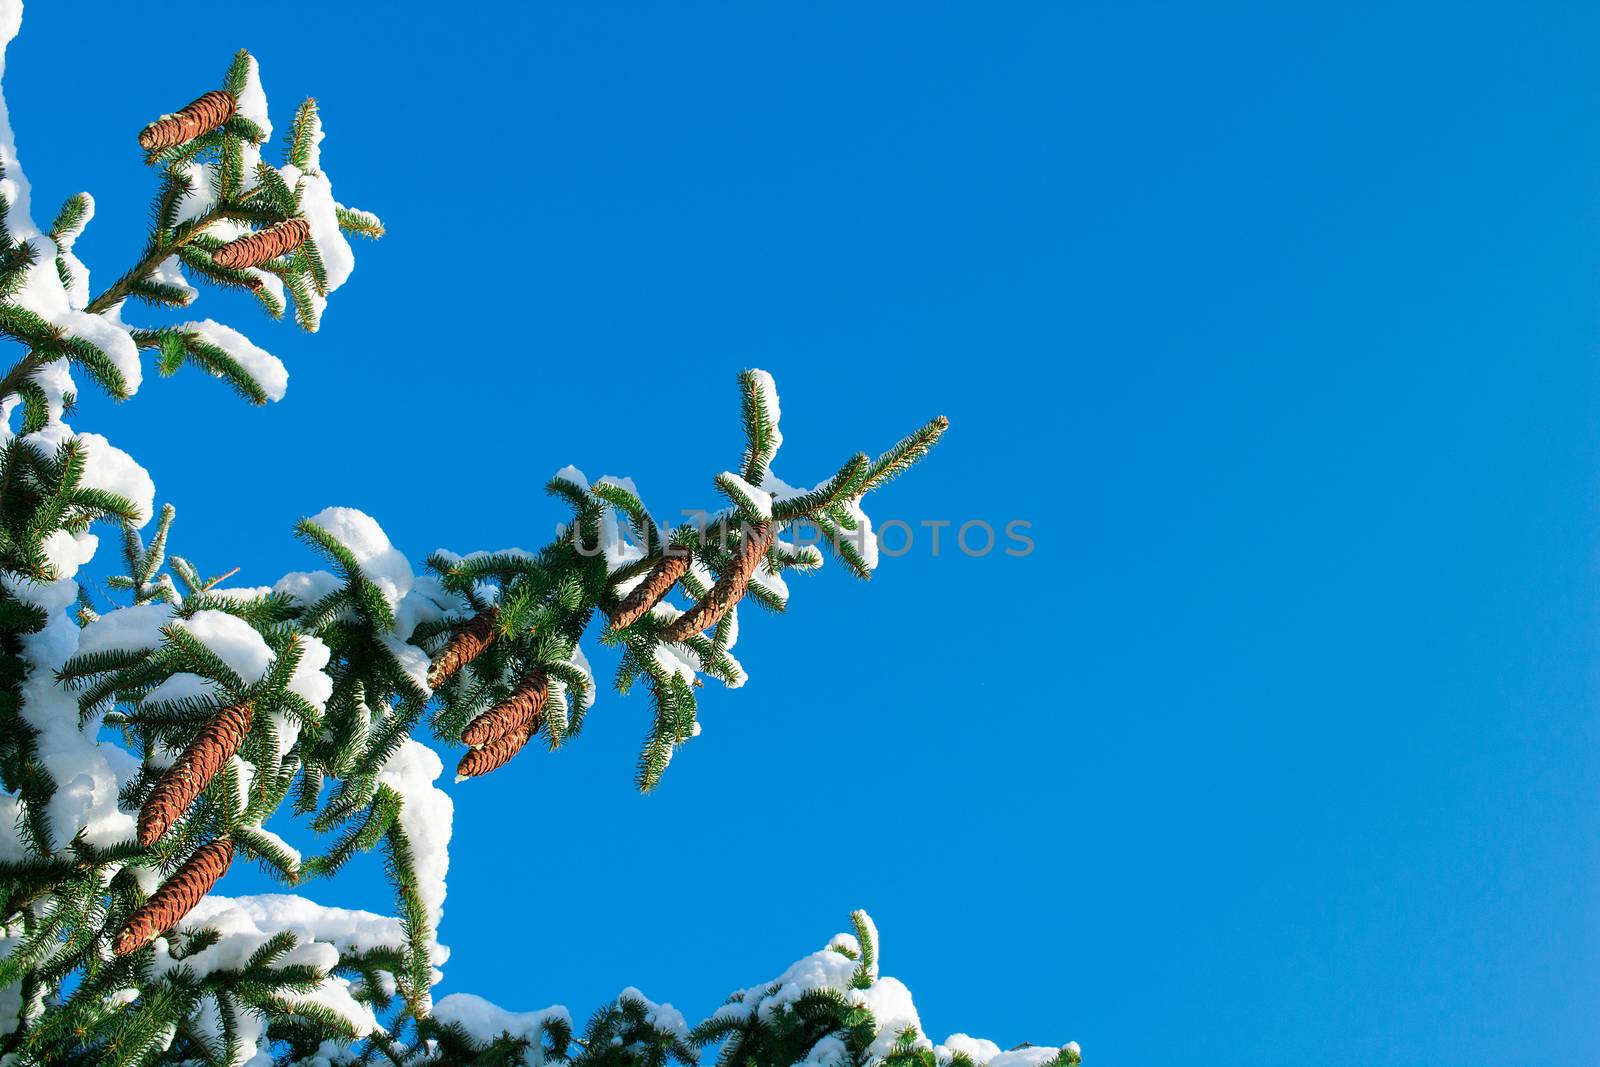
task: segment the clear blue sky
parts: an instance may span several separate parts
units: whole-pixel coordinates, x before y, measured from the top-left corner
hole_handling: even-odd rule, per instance
[[[798,586],[789,618],[748,617],[740,648],[753,682],[703,700],[704,731],[648,799],[628,784],[645,702],[604,696],[579,744],[460,788],[444,938],[454,949],[446,983],[522,1009],[563,1001],[582,1014],[630,982],[695,1014],[819,945],[861,905],[883,926],[885,969],[907,981],[935,1038],[959,1028],[1007,1043],[1080,1040],[1095,1065],[1580,1065],[1600,1062],[1600,726],[1597,716],[1600,388],[1600,17],[1582,5],[902,5],[381,3],[243,6],[31,2],[5,85],[40,213],[86,184],[101,210],[78,248],[103,279],[131,261],[149,187],[132,140],[140,124],[213,86],[234,47],[256,50],[280,123],[305,92],[323,101],[336,193],[389,223],[311,340],[208,294],[200,306],[286,358],[293,378],[283,404],[251,411],[198,375],[152,384],[122,410],[88,397],[78,418],[142,458],[179,512],[177,550],[258,583],[313,562],[289,537],[292,520],[336,502],[371,511],[408,552],[540,544],[560,513],[536,489],[561,464],[635,477],[656,510],[703,503],[738,450],[733,372],[769,368],[783,391],[786,477],[803,482],[943,411],[954,429],[926,467],[881,495],[878,518],[1031,521],[1038,549],[1025,559],[913,551],[861,586],[836,569]],[[333,902],[383,907],[370,863],[316,894]]]

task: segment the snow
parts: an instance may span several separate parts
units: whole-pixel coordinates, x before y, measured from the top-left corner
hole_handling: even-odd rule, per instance
[[[383,633],[379,639],[411,682],[423,693],[432,692],[426,680],[430,669],[430,659],[422,649],[401,639],[392,633]]]
[[[859,498],[852,498],[846,502],[845,511],[856,523],[856,530],[842,530],[841,535],[851,540],[862,556],[868,570],[875,570],[879,560],[879,548],[877,538],[874,534],[871,519],[862,508]]]
[[[274,305],[279,308],[287,307],[285,286],[284,281],[278,275],[257,267],[248,268],[247,272],[261,288],[272,296]]]
[[[347,979],[330,973],[338,964],[341,950],[350,948],[350,935],[359,930],[370,944],[396,944],[371,937],[373,930],[398,933],[398,922],[363,913],[324,908],[292,895],[230,898],[212,894],[205,897],[178,925],[181,932],[194,932],[209,926],[222,935],[217,942],[179,960],[172,959],[167,938],[157,938],[152,976],[156,981],[180,966],[198,977],[241,969],[253,953],[280,931],[294,934],[296,945],[274,961],[273,967],[310,966],[324,976],[306,989],[282,993],[291,1006],[317,1005],[335,1012],[360,1036],[379,1026],[369,1007],[354,999]],[[266,1019],[254,1012],[239,1012],[236,1035],[244,1063],[272,1064],[265,1033]],[[197,1020],[202,1031],[215,1035],[223,1032],[214,1000],[202,1007]],[[342,943],[335,940],[341,933],[346,937]]]
[[[282,361],[260,348],[238,331],[208,318],[182,326],[223,351],[238,363],[262,389],[271,401],[282,400],[287,388],[288,374]]]
[[[245,602],[257,600],[274,592],[271,586],[259,586],[255,587],[211,587],[204,592],[207,599],[241,602]]]
[[[220,610],[209,609],[197,612],[189,618],[177,620],[173,625],[191,635],[226,664],[248,685],[255,683],[270,669],[275,657],[261,635],[244,620]]]
[[[902,982],[892,977],[875,978],[869,987],[863,990],[852,989],[846,994],[850,1002],[871,1010],[879,1030],[878,1034],[866,1052],[871,1059],[885,1058],[893,1049],[901,1033],[913,1027],[921,1034],[921,1022],[909,990]],[[915,1047],[931,1049],[933,1043],[922,1036],[915,1041]]]
[[[101,348],[124,376],[130,393],[139,387],[141,376],[137,347],[126,330],[103,317],[82,313],[81,289],[75,294],[67,293],[53,263],[58,250],[53,241],[41,232],[31,215],[31,187],[19,160],[6,102],[0,96],[0,160],[5,176],[0,181],[0,191],[10,206],[5,224],[14,240],[32,245],[37,255],[22,284],[10,298],[58,326],[69,335],[79,337]],[[21,5],[13,0],[0,2],[0,78],[4,72],[4,52],[20,28]],[[87,269],[73,257],[75,273],[81,275],[80,286],[87,282]],[[66,251],[70,256],[71,240]]]
[[[682,1013],[676,1009],[669,1003],[658,1004],[652,1001],[636,988],[630,986],[619,994],[618,1001],[629,1000],[641,1003],[646,1009],[646,1022],[653,1028],[670,1034],[686,1044],[689,1042],[689,1027]]]
[[[265,839],[290,857],[294,868],[299,868],[303,858],[301,852],[275,832],[268,830],[263,827],[257,827],[252,831],[260,837]]]
[[[459,1025],[477,1042],[488,1044],[503,1035],[528,1039],[532,1045],[521,1060],[528,1067],[537,1067],[545,1061],[541,1035],[552,1022],[560,1022],[571,1028],[571,1017],[565,1007],[556,1006],[537,1011],[517,1013],[508,1011],[479,996],[466,993],[454,993],[440,999],[434,1007],[433,1016],[442,1023]]]
[[[326,273],[327,289],[330,293],[344,284],[354,270],[354,252],[338,223],[331,182],[326,175],[319,173],[300,174],[292,165],[281,168],[286,183],[297,190],[301,213],[309,225],[311,238],[320,256]]]
[[[947,1037],[944,1042],[934,1047],[935,1056],[940,1063],[948,1063],[954,1054],[965,1054],[978,1064],[986,1064],[1001,1052],[1000,1046],[990,1040],[973,1038],[964,1033],[958,1032]]]
[[[702,665],[687,647],[662,643],[654,646],[651,651],[654,662],[667,676],[676,675],[689,684],[693,684]]]
[[[31,188],[19,161],[5,99],[0,95],[0,163],[4,170],[4,178],[0,180],[0,192],[11,206],[7,224],[14,238],[23,239],[39,234],[31,219]],[[0,79],[4,74],[6,49],[20,30],[22,11],[21,0],[0,0]]]
[[[587,694],[581,707],[585,709],[592,705],[597,689],[593,670],[585,654],[580,646],[574,645],[571,656],[567,660],[568,665],[580,672],[584,677],[587,683]]]
[[[115,744],[97,741],[98,720],[80,727],[76,697],[54,682],[54,672],[77,648],[79,631],[65,611],[76,600],[77,586],[70,578],[41,584],[7,575],[0,576],[9,592],[46,610],[50,616],[43,630],[20,637],[21,654],[30,669],[20,688],[22,717],[36,732],[35,757],[58,786],[45,813],[56,847],[62,847],[80,833],[88,844],[105,847],[133,837],[134,818],[120,809],[116,799],[121,780],[137,772],[138,760]],[[19,803],[8,795],[0,811],[13,817],[0,822],[0,856],[19,858],[26,854],[17,826]]]
[[[260,634],[241,618],[219,610],[207,609],[172,624],[188,633],[224,662],[249,686],[260,680],[271,668],[276,658]],[[302,653],[286,687],[321,712],[332,693],[332,679],[324,672],[332,653],[322,639],[303,633],[296,638]],[[179,674],[157,686],[145,700],[152,701],[206,695],[219,698],[223,696],[214,686],[194,675]],[[298,738],[301,724],[291,716],[274,712],[272,720],[277,740],[276,760],[281,760]],[[137,630],[134,623],[120,628]],[[86,629],[91,630],[100,625],[99,621]],[[120,609],[127,613],[142,609]],[[118,615],[115,611],[102,619]]]
[[[24,806],[15,794],[0,791],[0,863],[19,863],[29,858],[29,850],[22,837],[18,827],[24,815]],[[4,1009],[0,1006],[0,1033],[8,1032],[3,1025]],[[5,990],[0,987],[0,1005],[4,1003]],[[0,940],[0,947],[4,947],[4,942]]]
[[[594,485],[611,486],[623,490],[636,498],[640,495],[634,480],[630,477],[623,476],[603,475]]]
[[[76,651],[81,654],[118,650],[156,649],[165,641],[161,631],[172,619],[174,609],[170,604],[156,603],[121,608],[107,612],[81,630]]]
[[[319,173],[321,169],[320,152],[321,144],[325,137],[325,133],[319,110],[313,109],[308,119],[310,134],[308,139],[309,147],[307,153],[305,168],[308,173]]]
[[[825,948],[798,960],[775,979],[748,988],[734,1000],[720,1007],[712,1017],[746,1020],[752,1017],[768,1021],[776,1013],[788,1010],[807,993],[823,989],[831,989],[842,993],[850,990],[850,983],[857,965],[855,960],[831,949]]]
[[[868,971],[870,977],[875,980],[879,977],[880,972],[882,944],[878,929],[870,914],[863,910],[854,912],[852,918],[859,923],[865,933],[867,942],[873,949],[872,958]]]
[[[756,513],[756,517],[763,519],[770,519],[772,515],[773,495],[766,490],[755,486],[736,473],[724,470],[718,477],[736,496],[749,504]]]
[[[479,550],[464,554],[460,554],[443,548],[436,549],[434,554],[447,563],[452,565],[484,559],[494,556],[512,557],[530,561],[537,558],[537,554],[516,546],[497,550]]]
[[[754,380],[759,395],[768,418],[771,436],[771,446],[774,453],[781,448],[783,438],[780,426],[781,408],[775,382],[771,374],[765,370],[755,369],[750,372]]]
[[[391,756],[377,776],[378,783],[387,785],[401,795],[404,801],[399,818],[401,827],[409,841],[414,859],[418,894],[436,938],[442,918],[449,858],[448,847],[452,832],[453,804],[451,797],[433,784],[443,772],[443,764],[438,755],[421,742],[408,738]],[[443,963],[443,956],[432,952],[435,965]]]
[[[311,572],[292,572],[283,576],[273,587],[273,591],[293,596],[304,605],[312,604],[342,587],[343,583],[337,576],[327,571],[320,570]]]
[[[259,182],[259,168],[261,164],[261,146],[271,140],[272,126],[268,113],[267,100],[259,80],[259,66],[252,55],[246,59],[244,83],[236,96],[237,114],[254,122],[261,129],[262,135],[260,142],[244,142],[241,153],[241,161],[243,173],[243,188],[246,192],[256,187]]]
[[[408,640],[419,625],[457,619],[467,616],[471,606],[461,597],[445,589],[441,581],[429,574],[415,577],[412,589],[402,600],[396,611],[394,636],[401,640]]]
[[[84,446],[86,455],[85,470],[81,485],[86,488],[96,488],[119,495],[132,503],[138,515],[135,526],[143,527],[154,513],[155,488],[148,472],[127,453],[113,445],[102,435],[94,433],[76,434],[76,440]]]
[[[807,993],[829,989],[871,1012],[877,1029],[866,1055],[870,1062],[881,1061],[893,1049],[903,1030],[916,1030],[915,1048],[931,1049],[939,1062],[947,1064],[954,1052],[964,1052],[981,1065],[992,1067],[1034,1067],[1058,1055],[1057,1048],[1041,1047],[1002,1053],[997,1043],[956,1033],[936,1047],[927,1039],[909,989],[897,979],[880,975],[881,945],[875,924],[865,912],[856,912],[874,948],[874,964],[869,969],[870,983],[864,990],[852,987],[862,946],[852,934],[837,934],[824,948],[797,961],[776,978],[735,993],[712,1017],[718,1019],[767,1021],[788,1012]],[[851,1062],[835,1037],[823,1037],[800,1062],[815,1065],[841,1065]]]
[[[326,703],[332,694],[333,681],[324,671],[331,659],[331,650],[321,639],[313,635],[302,634],[297,637],[300,658],[286,687],[309,703],[319,712],[325,710]]]
[[[200,218],[213,210],[218,203],[217,174],[215,164],[189,161],[178,165],[174,170],[186,181],[187,187],[180,197],[176,207],[176,218],[182,223]],[[207,232],[223,238],[224,232],[216,224],[207,228]],[[238,226],[229,236],[238,236],[244,229]]]
[[[44,540],[44,552],[58,578],[72,578],[82,564],[87,563],[94,555],[98,546],[98,539],[95,535],[86,533],[71,534],[63,530],[57,530]]]
[[[76,392],[76,386],[71,377],[69,364],[65,361],[56,361],[38,366],[29,378],[45,393],[48,416],[52,423],[59,424],[64,411],[67,394]],[[19,397],[7,397],[5,404],[12,405],[21,401]],[[11,437],[8,417],[5,438]]]
[[[150,691],[143,699],[142,704],[146,705],[195,699],[215,699],[218,695],[215,683],[209,679],[192,673],[180,672],[169,677]]]
[[[102,316],[88,314],[80,310],[71,310],[71,303],[68,299],[68,312],[60,323],[68,333],[89,342],[105,352],[125,380],[127,394],[136,393],[142,383],[142,369],[137,345],[125,329]],[[87,279],[87,270],[83,268],[82,272]]]
[[[89,301],[89,269],[72,251],[78,236],[94,217],[95,207],[94,199],[86,193],[81,195],[85,207],[83,215],[76,226],[58,235],[58,255],[67,265],[72,279],[67,295],[69,306],[75,310],[82,310]]]
[[[260,82],[258,62],[252,57],[247,58],[244,85],[236,96],[237,114],[253,122],[261,128],[263,142],[270,141],[273,129],[269,116],[267,98]]]
[[[347,548],[360,564],[362,574],[378,588],[392,609],[397,608],[400,601],[412,588],[415,574],[405,556],[395,549],[378,523],[364,512],[349,507],[330,507],[311,517],[310,521],[325,530]]]
[[[131,503],[137,515],[135,525],[141,527],[146,524],[153,513],[154,486],[148,473],[124,451],[112,445],[104,436],[94,433],[74,434],[64,422],[53,421],[41,429],[21,438],[41,453],[53,454],[59,446],[69,440],[76,440],[82,449],[84,457],[84,469],[80,487],[99,489],[119,495]]]
[[[831,1036],[826,1036],[813,1045],[809,1052],[799,1063],[816,1067],[847,1067],[853,1062],[848,1049],[841,1039]]]
[[[402,947],[406,942],[400,919],[360,910],[326,906],[297,895],[276,893],[225,898],[213,895],[206,897],[190,916],[193,921],[213,910],[235,909],[248,916],[260,929],[303,931],[305,936],[333,944],[342,952],[366,952],[385,947]]]
[[[159,263],[152,275],[152,281],[185,290],[187,303],[193,302],[198,296],[198,290],[189,284],[183,272],[177,256],[171,256]]]
[[[786,580],[779,574],[773,573],[764,561],[752,572],[750,580],[751,584],[757,586],[782,599],[787,600],[789,596],[789,590]]]
[[[1034,1046],[1002,1052],[987,1061],[985,1067],[1037,1067],[1055,1058],[1061,1050],[1055,1047],[1043,1046]],[[1070,1045],[1076,1046],[1075,1042]]]

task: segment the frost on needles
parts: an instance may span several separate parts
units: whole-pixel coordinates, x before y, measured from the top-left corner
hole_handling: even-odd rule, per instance
[[[548,1064],[662,1067],[713,1053],[726,1066],[1064,1067],[1078,1061],[1077,1046],[1000,1048],[959,1033],[933,1045],[903,984],[878,972],[878,937],[868,917],[769,981],[743,989],[701,1024],[629,987],[576,1030],[565,1007],[511,1011],[464,992],[433,999],[449,951],[440,943],[453,809],[435,744],[458,750],[457,779],[492,773],[536,747],[556,749],[577,737],[598,690],[580,642],[597,639],[620,649],[619,693],[642,688],[651,711],[635,774],[640,789],[654,788],[676,752],[699,733],[696,693],[707,677],[736,688],[746,680],[735,654],[742,606],[784,609],[787,571],[820,567],[824,554],[794,535],[808,523],[847,570],[866,578],[878,562],[864,497],[925,455],[945,428],[936,418],[875,459],[857,454],[815,485],[796,489],[773,470],[781,439],[779,396],[769,375],[751,370],[739,378],[745,446],[736,466],[711,479],[723,501],[698,522],[658,529],[632,481],[561,469],[547,487],[569,516],[557,539],[537,551],[436,552],[418,569],[369,515],[336,506],[301,521],[295,531],[321,565],[257,588],[231,586],[169,550],[175,521],[143,467],[104,437],[68,426],[79,377],[120,400],[139,390],[145,350],[163,375],[192,363],[258,405],[283,397],[289,376],[281,362],[230,325],[185,317],[202,284],[248,291],[268,313],[312,330],[355,265],[351,239],[382,236],[377,217],[339,202],[320,160],[321,122],[314,102],[302,104],[269,163],[272,127],[254,59],[241,51],[218,84],[136,132],[157,184],[149,239],[125,272],[98,288],[73,247],[95,210],[88,194],[70,196],[47,229],[39,229],[2,100],[0,115],[0,331],[17,345],[0,387],[0,1043],[0,1064]],[[396,893],[392,916],[324,906],[291,892],[229,898],[212,891],[232,863],[258,864],[289,888],[313,885],[369,849],[382,852]],[[92,598],[75,577],[101,555],[101,538],[112,537],[111,603]],[[0,0],[0,48],[18,33],[21,4]]]

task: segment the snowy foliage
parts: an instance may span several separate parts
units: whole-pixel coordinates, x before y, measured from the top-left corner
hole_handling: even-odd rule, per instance
[[[192,362],[258,404],[285,396],[285,366],[237,330],[208,318],[140,328],[122,318],[131,300],[151,311],[187,309],[200,295],[192,280],[250,291],[273,317],[293,303],[298,324],[312,330],[355,266],[350,237],[382,234],[377,218],[337,202],[321,163],[322,121],[311,101],[296,112],[281,165],[261,158],[273,130],[255,59],[241,52],[223,80],[224,118],[150,154],[159,181],[151,240],[136,264],[98,293],[74,243],[95,210],[87,193],[71,197],[47,230],[32,221],[32,196],[0,98],[0,329],[25,351],[0,385],[0,905],[0,1063],[554,1063],[638,1067],[696,1063],[699,1048],[721,1042],[723,1063],[1033,1067],[1076,1063],[1076,1048],[1011,1051],[957,1033],[936,1047],[924,1035],[908,990],[877,972],[876,931],[860,912],[854,929],[766,983],[743,990],[699,1027],[631,987],[593,1015],[580,1038],[565,1007],[513,1012],[465,992],[432,999],[450,952],[441,943],[453,810],[434,742],[459,743],[467,726],[501,715],[520,731],[505,758],[537,734],[552,749],[576,736],[598,688],[580,640],[598,619],[602,639],[623,649],[618,691],[642,681],[656,708],[640,759],[639,786],[653,788],[676,749],[700,733],[693,690],[705,674],[739,687],[737,600],[783,608],[786,569],[818,567],[822,553],[783,534],[810,522],[849,570],[865,577],[878,561],[862,497],[925,454],[945,426],[937,419],[875,460],[859,454],[813,489],[794,490],[771,469],[781,441],[777,387],[763,371],[741,377],[746,448],[741,467],[713,479],[730,504],[699,524],[662,532],[627,479],[560,471],[547,488],[573,512],[565,534],[539,552],[437,552],[419,570],[369,515],[335,506],[299,522],[296,533],[326,564],[261,587],[229,587],[168,550],[175,509],[159,509],[149,473],[105,438],[67,425],[79,375],[119,399],[142,386],[141,351],[153,351],[162,374]],[[292,892],[232,898],[202,888],[129,948],[112,939],[184,885],[196,856],[219,841],[294,889],[333,875],[357,852],[381,850],[396,890],[394,916],[323,906]],[[110,535],[121,543],[114,603],[96,603],[75,579]],[[269,231],[299,234],[292,248],[249,266],[222,266],[217,253]],[[686,560],[668,590],[635,618],[619,619],[624,603],[676,551]],[[19,0],[0,0],[0,63],[21,22]],[[184,798],[166,823],[146,825],[157,794]],[[322,835],[308,855],[282,835],[307,826]],[[477,745],[457,770],[480,774],[494,745]],[[703,633],[674,624],[699,609]]]

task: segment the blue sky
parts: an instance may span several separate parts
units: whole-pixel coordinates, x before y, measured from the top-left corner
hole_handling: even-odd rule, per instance
[[[198,310],[244,328],[290,364],[288,399],[254,411],[195,374],[155,383],[121,409],[87,396],[76,420],[140,456],[179,513],[176,550],[254,584],[314,563],[290,538],[292,520],[337,502],[369,510],[407,552],[542,544],[560,513],[537,489],[559,465],[633,476],[658,512],[703,503],[738,450],[734,372],[749,365],[773,371],[785,401],[785,477],[805,482],[941,411],[954,423],[944,445],[874,509],[917,528],[915,547],[862,586],[835,568],[798,586],[788,618],[748,616],[739,648],[753,681],[703,700],[704,734],[678,756],[656,796],[634,795],[628,779],[647,710],[641,699],[604,696],[579,744],[454,789],[458,814],[443,939],[454,948],[446,983],[522,1009],[563,1001],[582,1014],[630,983],[695,1015],[819,945],[863,905],[883,927],[885,968],[911,985],[929,1031],[1082,1045],[1092,1064],[1579,1065],[1600,1059],[1600,732],[1596,712],[1600,340],[1600,79],[1592,59],[1600,17],[1579,5],[887,5],[282,4],[256,9],[34,1],[9,58],[6,92],[39,214],[86,185],[100,212],[77,248],[103,279],[132,261],[150,187],[132,138],[143,122],[215,85],[235,47],[255,50],[280,124],[307,92],[322,100],[335,193],[389,223],[312,339],[208,293]],[[1031,522],[1030,556],[932,554],[923,520]],[[328,902],[384,907],[375,863],[314,892]]]

